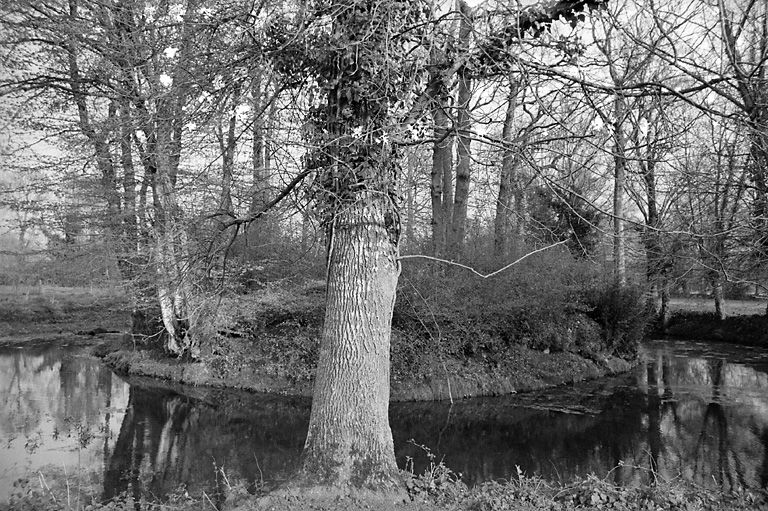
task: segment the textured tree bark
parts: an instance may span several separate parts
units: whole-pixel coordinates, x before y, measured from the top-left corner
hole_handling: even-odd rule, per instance
[[[308,480],[331,486],[349,486],[383,490],[397,488],[401,484],[395,462],[392,436],[388,421],[390,328],[399,272],[398,251],[387,225],[388,199],[372,192],[360,197],[337,215],[330,245],[327,302],[309,429],[305,449],[304,472]]]
[[[406,50],[392,42],[387,24],[370,24],[371,17],[380,13],[377,1],[337,0],[338,13],[333,22],[334,38],[340,42],[322,61],[333,63],[322,68],[321,79],[334,84],[327,89],[325,105],[315,115],[319,170],[318,182],[322,184],[321,206],[327,233],[327,299],[310,420],[301,470],[295,483],[312,486],[322,494],[371,493],[370,498],[401,499],[405,496],[405,487],[397,468],[388,416],[391,324],[399,267],[400,214],[397,187],[400,178],[399,157],[387,134],[393,126],[386,100],[396,98],[401,92],[395,60],[383,66],[379,55]],[[412,16],[414,21],[421,19],[420,11],[413,11],[407,2],[392,5],[391,18]]]

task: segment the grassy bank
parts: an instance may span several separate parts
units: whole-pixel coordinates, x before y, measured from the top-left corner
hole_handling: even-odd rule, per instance
[[[608,352],[590,348],[600,345],[599,326],[580,312],[566,315],[563,322],[550,318],[547,323],[517,316],[510,319],[461,317],[456,314],[428,315],[400,303],[396,308],[392,334],[391,396],[393,400],[434,400],[506,394],[571,383],[629,370],[631,363]],[[257,391],[310,396],[318,356],[319,340],[324,312],[324,286],[322,282],[310,281],[298,285],[267,288],[257,293],[232,295],[222,299],[216,321],[217,335],[203,346],[200,359],[194,362],[170,359],[154,347],[132,342],[116,345],[112,343],[97,350],[105,362],[119,372],[135,375],[156,377],[187,384],[239,388]],[[524,339],[511,338],[519,333]],[[504,325],[512,334],[500,329]]]

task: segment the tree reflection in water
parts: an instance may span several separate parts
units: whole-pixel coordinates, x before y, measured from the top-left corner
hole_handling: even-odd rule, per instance
[[[0,349],[0,504],[7,499],[15,479],[42,471],[54,478],[68,474],[84,475],[87,483],[101,484],[101,468],[104,458],[103,450],[110,442],[109,423],[119,418],[113,417],[105,419],[104,413],[116,403],[118,407],[127,400],[127,385],[118,379],[113,380],[111,371],[94,358],[86,356],[81,348],[39,346],[23,349]]]
[[[268,474],[271,483],[285,479],[297,467],[305,436],[309,412],[308,401],[283,398],[270,398],[239,393],[202,392],[203,399],[193,398],[171,391],[133,385],[131,389],[128,406],[104,479],[104,497],[109,499],[125,491],[137,498],[146,494],[161,496],[176,491],[181,484],[193,491],[205,490],[209,495],[222,495],[220,486],[226,478],[246,481],[250,487],[262,484],[260,474]]]
[[[653,477],[661,476],[668,479],[681,476],[705,486],[717,486],[727,490],[743,487],[763,488],[763,480],[766,437],[759,434],[768,422],[768,400],[765,395],[768,379],[764,367],[727,363],[725,359],[717,357],[699,358],[677,356],[670,350],[657,350],[643,362],[646,379],[645,385],[639,380],[638,389],[646,389],[647,407],[643,415],[647,421],[647,439],[637,444],[625,457],[625,461],[635,467],[624,472],[634,472],[632,478],[638,482],[653,482]]]
[[[763,487],[768,481],[768,369],[766,352],[688,343],[654,343],[645,349],[643,359],[634,374],[534,393],[445,403],[393,403],[389,411],[399,466],[412,457],[417,472],[423,471],[430,461],[416,444],[423,444],[470,484],[492,479],[516,477],[518,465],[526,474],[564,480],[593,473],[603,477],[609,473],[618,484],[653,483],[656,477],[683,477],[703,485]],[[225,478],[244,481],[251,487],[281,483],[298,465],[309,417],[309,400],[175,386],[160,388],[138,381],[129,386],[92,358],[73,355],[72,351],[50,348],[0,352],[0,445],[4,466],[0,476],[0,504],[12,483],[23,471],[86,468],[106,499],[126,491],[130,495],[163,497],[183,485],[192,493],[204,490],[214,501]]]

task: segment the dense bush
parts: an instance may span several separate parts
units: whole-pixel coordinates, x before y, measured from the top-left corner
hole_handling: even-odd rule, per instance
[[[602,282],[593,264],[575,259],[565,250],[550,250],[528,259],[504,272],[485,280],[464,269],[421,264],[404,269],[395,309],[394,328],[399,330],[423,332],[417,342],[433,343],[437,341],[445,354],[461,357],[475,357],[497,359],[513,344],[540,350],[581,352],[589,354],[606,353],[633,357],[647,321],[644,306],[638,306],[642,293],[626,288],[617,289]],[[413,346],[392,353],[396,358],[408,350],[435,349],[435,344],[423,347]]]

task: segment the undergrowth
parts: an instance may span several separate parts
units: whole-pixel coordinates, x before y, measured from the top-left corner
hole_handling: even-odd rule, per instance
[[[394,313],[393,330],[412,333],[411,338],[417,344],[400,348],[393,343],[393,362],[401,355],[408,362],[411,351],[422,352],[433,349],[437,340],[443,353],[454,358],[464,359],[471,358],[492,361],[502,359],[511,346],[516,345],[549,352],[569,351],[589,356],[600,354],[633,358],[649,320],[640,290],[631,286],[618,286],[605,281],[591,264],[573,258],[569,253],[552,250],[525,260],[521,264],[488,279],[483,279],[463,269],[424,265],[407,269],[402,276]]]
[[[593,475],[566,483],[557,483],[526,475],[519,469],[516,477],[506,481],[490,481],[468,489],[459,474],[455,473],[425,447],[420,446],[430,461],[422,473],[415,473],[411,459],[402,474],[411,502],[406,507],[393,505],[392,509],[467,511],[566,511],[570,510],[601,511],[605,510],[626,511],[768,511],[768,496],[765,490],[738,489],[734,492],[706,488],[678,479],[670,481],[652,477],[650,483],[637,487],[617,486],[607,478],[601,478]],[[258,509],[257,498],[264,495],[264,488],[253,496],[242,482],[229,480],[222,471],[219,493],[198,492],[193,495],[183,484],[164,498],[142,496],[135,499],[132,494],[122,493],[113,499],[101,500],[99,492],[81,488],[72,479],[50,485],[42,474],[18,481],[13,488],[8,509],[23,511],[131,511],[138,509],[150,511]],[[279,508],[300,511],[311,507],[298,495],[290,505]],[[336,511],[350,509],[348,503],[341,499],[323,510]]]

